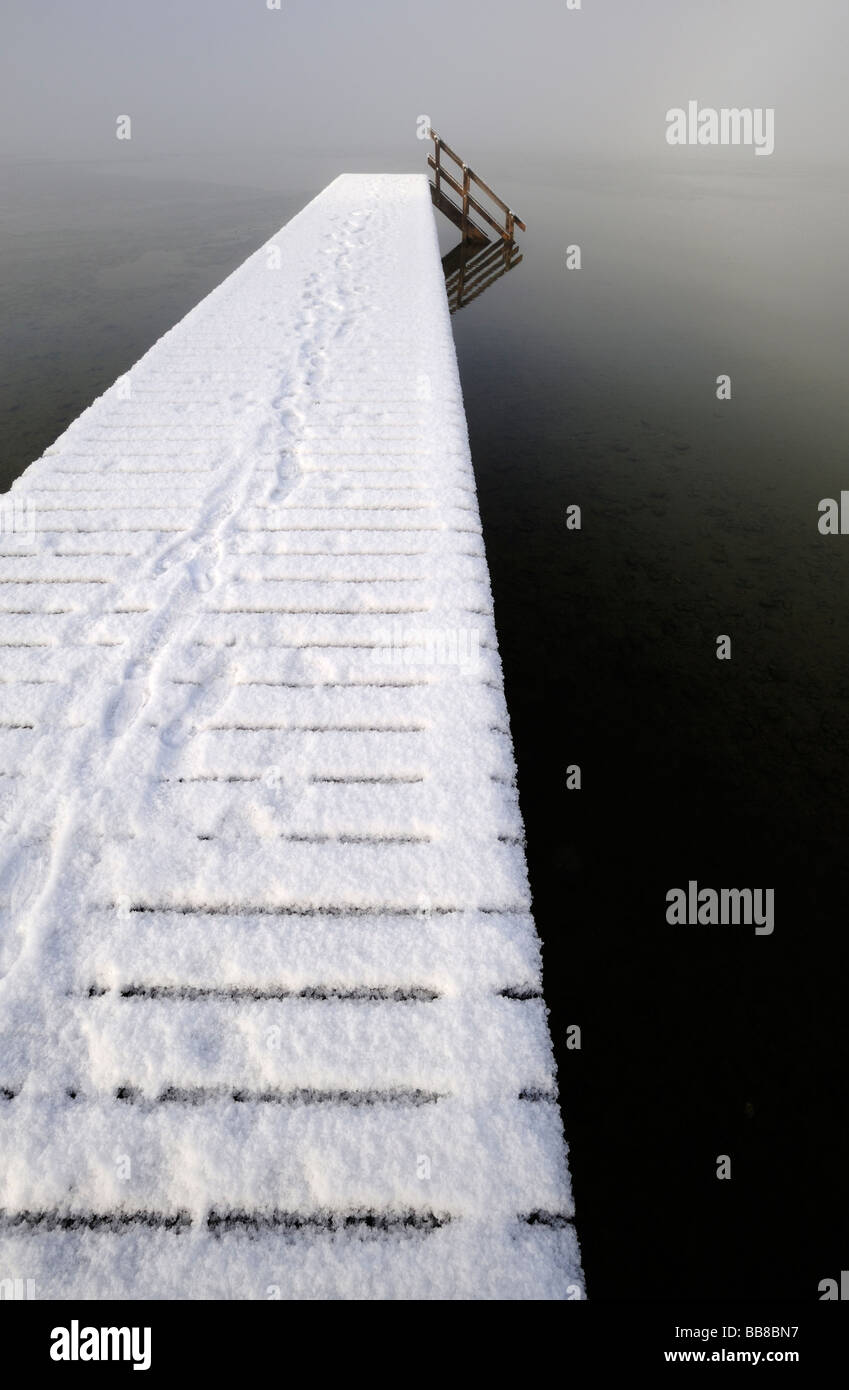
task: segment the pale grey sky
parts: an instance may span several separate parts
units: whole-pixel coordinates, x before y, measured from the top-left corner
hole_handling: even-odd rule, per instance
[[[665,111],[696,97],[703,105],[775,106],[776,159],[839,164],[849,153],[849,107],[844,70],[849,43],[849,4],[844,0],[583,0],[581,11],[570,11],[563,0],[282,0],[279,12],[262,0],[0,0],[0,159],[170,161],[184,174],[232,176],[240,167],[260,177],[299,150],[332,156],[341,167],[420,167],[422,150],[415,140],[415,117],[427,113],[440,133],[481,165],[494,152],[533,148],[541,156],[634,159],[665,155]],[[123,113],[133,117],[132,142],[116,142],[115,121]]]

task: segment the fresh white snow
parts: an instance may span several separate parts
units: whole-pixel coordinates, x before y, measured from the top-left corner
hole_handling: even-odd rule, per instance
[[[464,412],[427,181],[421,176],[342,176],[152,348],[21,477],[3,511],[0,544],[0,1276],[35,1279],[39,1298],[573,1298],[584,1290],[514,781],[515,770]]]

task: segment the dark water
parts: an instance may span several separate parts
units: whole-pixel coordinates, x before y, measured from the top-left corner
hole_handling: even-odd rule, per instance
[[[517,755],[528,852],[590,1296],[817,1297],[817,1283],[846,1267],[845,1029],[849,735],[845,718],[849,693],[849,537],[819,535],[817,503],[847,487],[846,186],[812,173],[789,175],[712,162],[685,170],[567,169],[527,183],[508,168],[485,171],[527,222],[522,263],[453,317]],[[13,194],[2,220],[4,487],[106,386],[328,180],[324,175],[289,194],[28,170],[1,175]],[[758,938],[750,927],[669,927],[665,893],[692,879],[702,887],[774,887],[775,934]],[[565,247],[581,244],[584,269],[566,271]],[[718,374],[732,375],[732,401],[716,401]],[[716,660],[717,635],[732,637],[732,661]],[[582,531],[565,529],[568,505],[582,507]],[[581,765],[583,789],[566,790],[568,765]],[[581,1051],[565,1048],[569,1024],[582,1027]],[[731,1181],[715,1178],[719,1154],[731,1156]]]
[[[101,173],[84,165],[66,167],[34,165],[0,165],[0,438],[0,491],[7,486],[98,395],[319,190],[310,188],[287,195],[207,184],[186,184],[153,175],[143,178]]]
[[[818,534],[818,501],[847,487],[847,270],[840,245],[847,193],[806,178],[754,180],[720,171],[639,183],[624,171],[573,176],[563,190],[513,186],[511,196],[528,225],[523,262],[454,319],[517,756],[537,920],[545,946],[545,989],[552,1019],[589,1291],[594,1297],[817,1297],[817,1284],[845,1265],[847,876],[849,743],[849,539]],[[667,926],[665,893],[693,878],[703,887],[774,887],[775,933],[757,938],[751,928]],[[565,246],[582,244],[584,269],[565,270]],[[718,374],[732,375],[732,401],[715,399]],[[565,529],[566,507],[582,506],[582,532]],[[582,766],[583,790],[566,791],[568,765]],[[570,1022],[583,1027],[582,1051],[565,1048]],[[718,634],[732,637],[732,661],[715,659]],[[720,1154],[731,1156],[731,1181],[715,1177]]]

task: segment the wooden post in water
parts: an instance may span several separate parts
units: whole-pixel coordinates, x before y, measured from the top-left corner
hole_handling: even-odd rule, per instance
[[[463,171],[463,204],[462,208],[463,222],[463,239],[465,242],[468,238],[469,198],[470,192],[470,171],[468,166],[464,163],[462,167]]]

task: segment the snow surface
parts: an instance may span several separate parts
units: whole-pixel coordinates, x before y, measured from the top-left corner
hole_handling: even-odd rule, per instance
[[[92,405],[15,484],[0,544],[0,1276],[35,1279],[39,1298],[572,1298],[584,1290],[514,781],[515,770],[464,411],[426,178],[342,176],[247,261]]]

